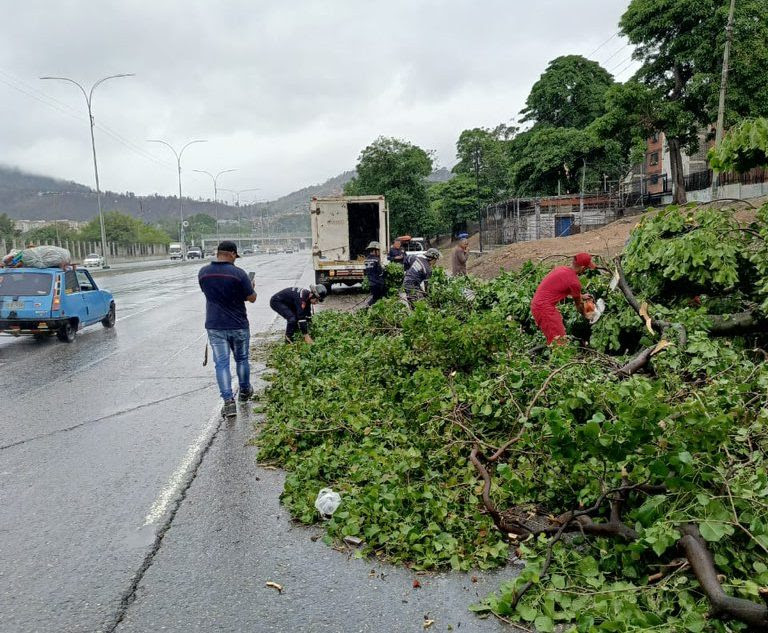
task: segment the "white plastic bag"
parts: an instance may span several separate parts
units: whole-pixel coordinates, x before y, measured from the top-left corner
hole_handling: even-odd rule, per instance
[[[315,501],[315,507],[323,518],[330,518],[339,506],[341,502],[341,498],[340,495],[329,488],[322,488],[319,492]]]

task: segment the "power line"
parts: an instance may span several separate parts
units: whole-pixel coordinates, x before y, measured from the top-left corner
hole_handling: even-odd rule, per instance
[[[618,31],[613,34],[590,53],[586,56],[588,58],[595,54],[600,49],[611,41],[617,36],[618,36],[620,32]]]
[[[82,121],[82,113],[78,110],[59,100],[45,92],[34,87],[7,71],[0,69],[0,82],[58,112],[79,121]],[[94,120],[94,126],[109,137],[144,159],[168,169],[175,169],[174,165],[161,160],[107,126]]]

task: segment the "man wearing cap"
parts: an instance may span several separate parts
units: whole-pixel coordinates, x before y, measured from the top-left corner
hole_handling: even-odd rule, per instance
[[[309,323],[312,317],[312,306],[323,301],[327,293],[325,286],[321,285],[311,285],[309,289],[294,287],[286,288],[273,295],[270,300],[270,307],[287,321],[285,339],[288,344],[292,342],[297,329],[301,331],[305,342],[310,344],[314,342],[309,333]]]
[[[250,334],[245,302],[255,303],[256,295],[251,280],[246,272],[234,265],[235,260],[239,257],[236,244],[231,241],[223,241],[218,245],[216,260],[201,268],[198,275],[199,285],[206,298],[206,317],[205,326],[213,355],[217,381],[224,404],[222,415],[226,417],[236,416],[236,411],[230,369],[230,351],[234,355],[239,386],[239,400],[246,401],[252,397],[253,391],[250,381],[249,350]]]
[[[570,266],[560,266],[555,268],[547,274],[537,288],[531,303],[531,311],[537,325],[545,335],[548,345],[555,341],[561,344],[565,341],[566,334],[561,313],[557,308],[557,304],[568,297],[572,297],[579,313],[584,314],[583,300],[590,295],[581,295],[581,284],[578,276],[588,270],[596,268],[589,254],[585,253],[575,255]]]
[[[371,306],[386,295],[386,288],[384,276],[384,271],[381,265],[380,257],[381,247],[380,243],[376,241],[371,241],[367,247],[368,254],[365,260],[365,273],[369,283],[371,295],[366,304],[369,308]]]
[[[468,234],[464,233],[459,233],[459,241],[452,254],[452,276],[467,276],[466,264],[468,259],[469,242],[468,241]]]
[[[403,264],[404,262],[405,253],[402,247],[402,243],[400,239],[395,239],[388,253],[387,257],[389,262],[393,262]]]

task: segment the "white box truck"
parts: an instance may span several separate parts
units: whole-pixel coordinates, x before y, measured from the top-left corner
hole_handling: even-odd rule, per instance
[[[181,243],[173,243],[169,243],[168,252],[170,260],[183,260],[184,258],[183,248]]]
[[[364,279],[366,248],[371,241],[377,241],[382,245],[381,256],[382,264],[386,264],[386,255],[389,248],[389,210],[384,196],[345,196],[341,197],[313,197],[310,202],[310,213],[312,240],[312,252],[316,283],[325,285],[330,291],[331,284],[338,283],[350,285],[360,282]]]

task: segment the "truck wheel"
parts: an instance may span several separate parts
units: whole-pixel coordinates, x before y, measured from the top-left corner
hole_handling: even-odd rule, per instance
[[[109,312],[101,322],[102,325],[106,328],[113,328],[115,324],[115,305],[113,301],[110,305]]]
[[[76,330],[71,321],[66,321],[59,329],[56,334],[58,339],[63,342],[70,343],[75,340]]]
[[[331,293],[332,283],[329,282],[322,285],[326,286],[325,287],[328,295],[330,296]]]

